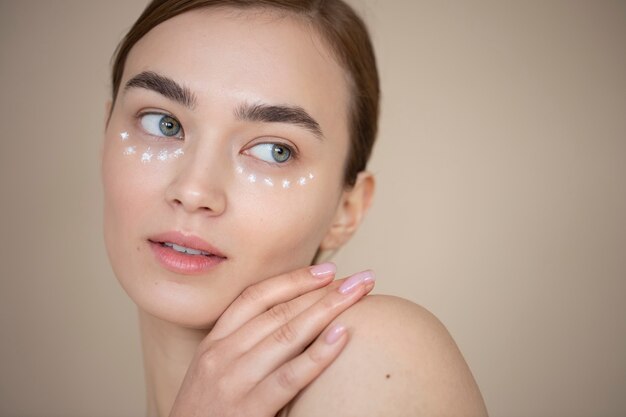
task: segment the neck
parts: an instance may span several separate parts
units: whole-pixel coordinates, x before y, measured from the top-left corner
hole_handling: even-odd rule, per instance
[[[147,417],[166,417],[169,413],[189,365],[199,344],[207,334],[208,330],[202,330],[185,328],[157,318],[139,309],[139,318],[147,393]]]

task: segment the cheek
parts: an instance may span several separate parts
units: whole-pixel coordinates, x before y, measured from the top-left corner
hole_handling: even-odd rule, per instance
[[[112,128],[105,140],[102,169],[103,180],[106,201],[113,208],[119,205],[124,206],[144,202],[147,206],[148,200],[141,198],[145,194],[150,194],[163,188],[162,182],[176,162],[184,153],[180,142],[147,143],[134,135],[124,131],[117,132]]]
[[[105,204],[105,221],[110,222],[109,226],[114,226],[120,223],[129,223],[137,212],[149,205],[150,197],[160,185],[159,180],[164,167],[151,163],[141,161],[142,153],[151,155],[155,152],[151,150],[137,149],[137,146],[124,143],[119,143],[113,138],[108,137],[105,144],[102,165],[102,170]],[[131,147],[135,150],[131,153],[126,149]]]
[[[136,241],[130,237],[136,235],[147,215],[154,215],[155,202],[163,200],[163,179],[167,177],[168,164],[142,161],[141,154],[147,151],[145,146],[127,141],[121,141],[116,133],[107,135],[103,150],[102,173],[104,196],[104,234],[106,246],[112,266],[123,285],[132,259],[128,254],[137,252]],[[132,146],[138,151],[130,153],[126,150]]]
[[[276,185],[272,186],[259,182],[252,184],[241,181],[240,190],[231,202],[231,207],[239,221],[238,225],[242,249],[255,268],[262,270],[264,276],[270,276],[304,266],[309,264],[327,231],[331,226],[340,192],[336,179],[315,174],[313,180],[307,174],[295,176],[295,184],[287,189]],[[303,184],[298,183],[299,178],[307,178],[307,182]]]
[[[235,180],[229,194],[229,208],[236,225],[239,247],[245,253],[249,266],[263,274],[256,274],[256,281],[308,265],[309,265],[332,224],[343,189],[342,184],[343,150],[335,148],[308,159],[305,163],[294,166],[264,171],[250,165],[242,164],[235,167]]]

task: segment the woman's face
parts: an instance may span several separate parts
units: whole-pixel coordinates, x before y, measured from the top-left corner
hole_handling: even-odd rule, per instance
[[[268,277],[309,264],[320,244],[328,240],[344,204],[343,170],[349,147],[348,132],[349,86],[344,72],[316,32],[298,19],[268,12],[207,9],[182,14],[155,27],[135,45],[129,55],[104,140],[103,159],[103,179],[105,195],[105,239],[112,266],[123,287],[140,308],[157,317],[193,328],[208,328],[245,287]]]

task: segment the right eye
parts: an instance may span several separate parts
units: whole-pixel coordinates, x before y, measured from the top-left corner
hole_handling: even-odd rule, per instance
[[[151,135],[161,137],[167,137],[182,138],[182,127],[179,121],[173,117],[169,115],[158,113],[148,113],[140,116],[140,121],[143,128]]]

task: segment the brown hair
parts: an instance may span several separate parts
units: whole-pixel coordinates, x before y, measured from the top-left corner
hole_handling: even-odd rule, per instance
[[[365,25],[353,9],[341,0],[153,0],[146,8],[118,46],[113,57],[112,78],[112,99],[114,104],[119,89],[127,57],[133,46],[155,26],[177,15],[195,9],[222,6],[240,8],[270,8],[289,12],[304,18],[315,26],[330,46],[340,63],[350,76],[352,83],[352,101],[350,111],[350,150],[346,164],[344,178],[345,184],[350,186],[354,185],[358,173],[364,169],[370,156],[377,132],[380,94],[379,80],[373,48]]]

